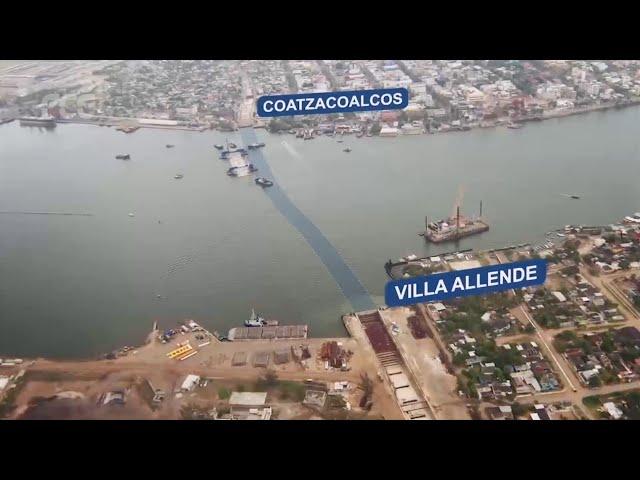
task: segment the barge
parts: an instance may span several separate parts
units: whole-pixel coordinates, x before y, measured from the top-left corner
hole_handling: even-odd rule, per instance
[[[465,237],[482,233],[489,230],[489,225],[482,217],[482,206],[480,209],[480,216],[476,218],[469,218],[460,215],[460,211],[458,206],[456,216],[434,222],[430,222],[425,216],[425,224],[426,230],[420,233],[426,240],[432,243],[440,243],[450,241],[456,241]]]

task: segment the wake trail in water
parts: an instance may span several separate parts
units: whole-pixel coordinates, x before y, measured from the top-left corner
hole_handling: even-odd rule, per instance
[[[285,141],[283,140],[281,143],[285,149],[286,149],[289,154],[298,159],[302,158],[301,154],[298,152],[290,145]]]

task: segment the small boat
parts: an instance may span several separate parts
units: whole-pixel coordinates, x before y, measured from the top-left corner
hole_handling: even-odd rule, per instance
[[[176,174],[174,177],[174,179],[182,179],[183,177],[183,175],[181,174]]]
[[[341,139],[336,141],[338,142],[336,143],[343,143],[343,140]]]
[[[129,160],[130,158],[130,154],[119,154],[115,156],[116,159],[125,160]]]
[[[255,183],[260,186],[264,187],[268,187],[273,186],[273,182],[265,178],[261,177],[255,179]]]
[[[624,218],[624,222],[627,223],[640,223],[640,212],[637,212],[632,215],[626,216]]]
[[[129,213],[128,216],[130,217],[134,217],[135,216],[134,213]]]
[[[214,147],[215,148],[219,150],[221,150],[225,147],[223,145],[219,144],[215,144]]]
[[[228,144],[230,148],[236,149],[237,147],[237,145],[233,143],[230,143]]]
[[[166,148],[172,148],[176,145],[171,144],[166,144]]]
[[[364,132],[362,131],[361,131],[357,133],[356,136],[358,138],[360,138],[364,136]]]
[[[580,199],[580,196],[576,195],[570,195],[570,198],[575,199]]]
[[[512,129],[519,129],[523,127],[524,126],[520,123],[516,123],[512,122],[507,125],[507,128]]]
[[[347,153],[351,152],[351,149],[348,147],[342,150]]]
[[[247,148],[251,149],[255,149],[260,148],[265,146],[265,144],[263,143],[254,143],[247,146],[249,147]]]
[[[245,319],[244,325],[247,327],[262,327],[266,323],[264,319],[260,316],[256,314],[254,310],[252,308],[252,313],[250,319],[246,320]]]

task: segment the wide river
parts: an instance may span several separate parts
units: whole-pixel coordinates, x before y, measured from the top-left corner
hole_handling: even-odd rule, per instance
[[[127,135],[110,128],[84,125],[60,125],[52,131],[12,124],[0,126],[0,211],[79,212],[93,216],[55,216],[0,213],[0,356],[87,357],[143,341],[156,319],[163,328],[189,317],[220,333],[241,324],[254,309],[283,323],[309,323],[312,336],[344,335],[340,315],[353,310],[334,280],[302,236],[288,222],[251,178],[230,178],[212,145],[226,140],[241,144],[240,134],[142,129]],[[414,253],[421,256],[461,248],[488,248],[542,240],[546,231],[569,224],[608,224],[640,209],[640,107],[533,123],[518,131],[501,128],[394,138],[346,138],[342,144],[325,137],[309,141],[257,131],[258,137],[267,144],[263,152],[280,187],[336,248],[378,304],[383,302],[385,261]],[[491,231],[452,245],[427,246],[417,234],[424,226],[424,215],[437,219],[450,215],[460,186],[465,189],[463,213],[476,214],[480,199]],[[117,153],[130,153],[130,161],[115,160]],[[566,194],[580,194],[581,200],[571,200]]]

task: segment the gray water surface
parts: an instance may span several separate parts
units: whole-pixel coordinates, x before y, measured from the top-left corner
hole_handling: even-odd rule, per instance
[[[250,177],[237,179],[226,176],[227,163],[219,160],[213,145],[227,139],[241,145],[240,134],[204,133],[142,129],[128,135],[102,126],[60,125],[53,131],[22,127],[15,123],[0,126],[0,211],[87,212],[94,216],[0,215],[0,352],[5,356],[81,357],[99,354],[122,345],[140,342],[157,319],[165,327],[190,317],[211,329],[223,331],[242,322],[254,306],[262,315],[288,323],[309,323],[312,336],[344,334],[339,315],[352,311],[351,305],[314,251]],[[460,248],[489,248],[542,239],[547,231],[569,224],[608,224],[640,209],[639,107],[529,124],[521,130],[496,129],[394,138],[346,138],[343,144],[325,136],[311,141],[257,131],[258,139],[268,144],[262,152],[283,192],[337,250],[375,301],[382,304],[385,281],[384,261],[412,253],[424,255]],[[452,245],[427,246],[417,234],[423,227],[425,214],[435,219],[450,215],[460,184],[465,190],[463,213],[476,214],[481,199],[492,230]],[[114,160],[117,153],[131,153],[131,161]],[[582,199],[573,201],[562,194],[579,194]],[[185,174],[183,180],[173,180],[175,173]]]

